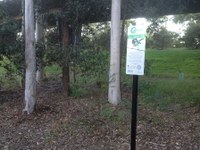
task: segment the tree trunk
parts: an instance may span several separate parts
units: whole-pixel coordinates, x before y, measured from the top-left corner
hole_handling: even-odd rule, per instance
[[[78,24],[74,32],[74,36],[73,43],[74,47],[73,50],[75,51],[73,51],[75,55],[75,59],[76,58],[73,63],[74,63],[73,66],[73,75],[74,83],[76,83],[76,69],[77,71],[76,66],[77,62],[76,61],[78,58],[77,57],[79,53],[80,53],[78,48],[77,47],[78,44],[80,43],[82,30],[82,24]]]
[[[25,40],[25,0],[22,0],[21,3],[22,19],[21,29],[23,41]]]
[[[70,94],[70,88],[69,84],[70,80],[69,75],[69,66],[66,62],[66,64],[63,64],[62,72],[63,74],[63,78],[62,76],[63,82],[64,94],[67,96],[71,95]]]
[[[24,49],[25,45],[24,47],[25,39],[25,0],[22,0],[21,3],[22,7],[21,5],[22,11],[21,9],[22,13],[22,22],[21,26],[22,38],[22,42],[23,46],[22,44],[23,50],[24,52]],[[21,70],[22,79],[21,80],[21,86],[24,90],[25,86],[25,63],[24,63]]]
[[[121,35],[121,56],[120,60],[122,60],[122,58],[125,47],[124,45],[125,45],[124,41],[124,37],[125,31],[124,32],[125,26],[126,17],[127,11],[127,0],[122,1],[124,2],[124,6],[123,4],[124,8],[123,11],[124,9],[122,22]]]
[[[41,13],[40,15],[37,9],[36,11],[36,43],[43,44],[44,44],[44,34],[43,23],[43,19]],[[43,56],[38,57],[41,59],[38,61],[38,65],[36,75],[36,79],[37,83],[41,84],[44,79],[44,65]],[[42,54],[45,52],[40,52],[40,54]],[[40,49],[43,50],[45,49]]]
[[[63,77],[62,76],[63,82],[64,94],[67,96],[71,95],[70,94],[70,79],[69,64],[69,52],[67,51],[67,47],[69,44],[70,39],[69,35],[70,37],[69,32],[69,28],[68,24],[64,19],[62,22],[62,49],[64,54],[64,58],[65,62],[64,60],[62,67]]]
[[[26,70],[25,89],[25,105],[24,112],[28,112],[26,113],[29,114],[33,112],[35,106],[36,98],[36,64],[35,45],[35,41],[34,22],[34,17],[33,0],[26,0],[25,3],[25,54]]]
[[[120,25],[121,7],[121,0],[112,0],[111,20],[111,46],[110,63],[109,82],[109,90],[108,99],[111,104],[116,105],[121,101],[120,84]]]

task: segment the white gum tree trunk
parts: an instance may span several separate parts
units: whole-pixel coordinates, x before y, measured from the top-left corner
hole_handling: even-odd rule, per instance
[[[44,45],[44,35],[43,22],[43,18],[41,14],[40,15],[39,10],[36,10],[36,43],[43,43]],[[44,79],[44,62],[42,57],[39,61],[38,66],[36,73],[36,80],[40,85]]]
[[[111,19],[111,43],[110,62],[109,81],[108,102],[109,101],[111,104],[115,105],[119,104],[120,100],[121,101],[120,82],[120,26],[121,8],[121,0],[112,0]]]
[[[26,112],[28,114],[32,113],[34,109],[36,100],[36,64],[35,45],[35,41],[34,22],[34,11],[33,4],[34,6],[33,0],[25,0],[25,61],[26,65],[25,84],[25,105],[24,112]]]

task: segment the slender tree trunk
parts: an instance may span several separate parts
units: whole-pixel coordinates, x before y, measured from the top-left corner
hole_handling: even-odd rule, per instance
[[[78,24],[76,29],[74,33],[75,34],[74,37],[74,42],[73,40],[74,44],[73,42],[74,46],[74,49],[73,47],[74,51],[76,60],[74,61],[73,68],[73,75],[74,83],[76,83],[76,62],[75,62],[78,58],[77,57],[79,53],[79,48],[78,50],[77,46],[80,42],[81,38],[82,26],[82,24]]]
[[[24,51],[25,44],[24,46],[25,40],[25,0],[22,0],[21,3],[22,7],[21,5],[22,9],[22,23],[21,27],[22,37],[22,42],[23,46],[22,44],[23,50]],[[22,73],[21,86],[24,90],[25,86],[25,63],[22,67],[21,72]]]
[[[43,23],[43,19],[41,13],[40,15],[38,11],[39,11],[37,8],[36,13],[36,43],[44,44],[44,34]],[[36,75],[36,80],[40,85],[44,79],[44,66],[43,55],[38,62],[38,65]],[[45,52],[41,52],[42,55]]]
[[[124,41],[124,37],[125,31],[124,32],[125,26],[126,17],[127,11],[127,0],[123,0],[124,4],[123,7],[124,5],[124,9],[122,21],[121,35],[121,55],[122,57],[125,48],[124,43],[125,45]],[[122,61],[122,58],[121,59]]]
[[[120,25],[121,7],[121,0],[112,0],[111,20],[111,45],[110,64],[109,80],[109,84],[108,99],[111,104],[116,105],[121,101],[120,84]]]
[[[25,0],[25,54],[26,70],[25,89],[25,105],[24,112],[28,112],[26,113],[29,114],[33,112],[35,106],[36,98],[36,64],[35,45],[35,41],[34,22],[34,6],[33,0]]]
[[[70,90],[69,83],[70,80],[69,75],[69,65],[67,64],[63,64],[62,73],[63,73],[63,77],[61,78],[63,78],[63,82],[64,94],[67,96],[71,95],[70,94]]]
[[[62,49],[65,55],[64,56],[65,61],[64,61],[62,66],[63,78],[62,76],[63,82],[63,86],[65,95],[68,96],[70,95],[70,79],[69,64],[69,52],[65,51],[67,50],[67,45],[68,47],[70,39],[69,35],[70,37],[69,31],[69,27],[67,22],[63,20],[62,23]]]
[[[21,0],[21,6],[22,16],[22,20],[21,29],[23,41],[25,40],[25,0]]]
[[[77,39],[78,35],[77,37],[77,31],[75,31],[77,30],[73,31],[73,35],[74,33],[73,38],[73,52],[75,56],[76,59],[74,59],[73,64],[73,72],[72,70],[73,76],[73,83],[76,83],[76,66],[77,52],[77,41],[78,37]]]

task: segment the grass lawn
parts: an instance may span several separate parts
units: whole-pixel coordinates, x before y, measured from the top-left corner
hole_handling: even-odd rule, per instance
[[[162,109],[166,109],[172,107],[177,104],[185,104],[200,105],[200,50],[196,50],[174,49],[169,49],[165,50],[147,50],[146,54],[146,58],[150,63],[150,74],[146,76],[141,77],[139,85],[140,87],[140,94],[144,103],[150,104],[154,106]]]
[[[141,102],[163,110],[170,109],[176,105],[183,105],[187,104],[192,105],[200,105],[200,50],[173,49],[168,49],[164,50],[146,50],[146,59],[149,66],[145,66],[150,68],[147,75],[141,76],[139,82],[139,90]],[[124,71],[125,70],[123,67],[122,80],[122,86],[131,89],[132,85],[132,77],[125,74]]]
[[[188,78],[199,78],[200,76],[200,50],[194,50],[176,49],[168,49],[164,50],[147,50],[146,53],[146,59],[150,61],[151,65],[151,75],[159,77],[168,77],[177,78],[179,75],[179,73],[184,73],[185,77]]]

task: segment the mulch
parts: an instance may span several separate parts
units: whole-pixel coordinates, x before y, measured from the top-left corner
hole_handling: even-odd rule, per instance
[[[130,150],[130,125],[131,119],[130,102],[120,104],[117,108],[112,106],[106,101],[106,93],[95,95],[90,94],[85,97],[76,98],[70,97],[66,97],[62,92],[61,85],[55,84],[53,85],[49,84],[39,88],[35,112],[30,115],[23,114],[22,111],[24,106],[23,101],[23,90],[5,91],[0,91],[0,149],[3,150],[82,150]],[[169,111],[162,111],[152,108],[140,103],[138,110],[137,143],[137,150],[200,150],[200,114],[195,107],[176,107]]]

